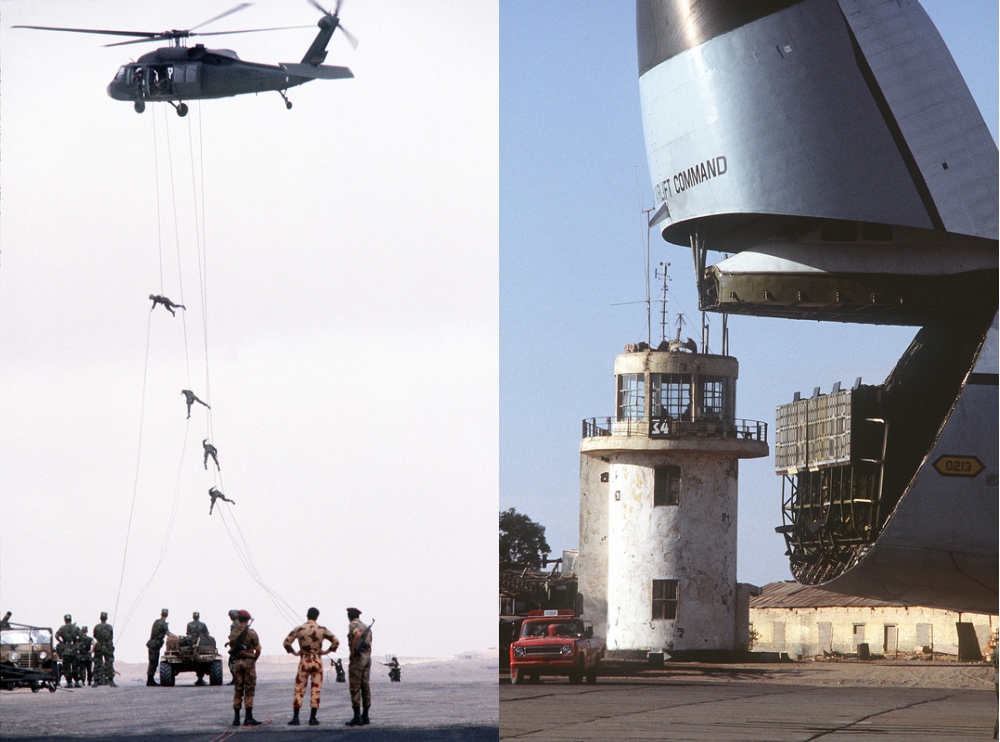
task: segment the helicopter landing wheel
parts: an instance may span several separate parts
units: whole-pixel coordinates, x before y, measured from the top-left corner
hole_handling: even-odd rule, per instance
[[[176,108],[179,117],[183,117],[187,115],[188,111],[188,106],[184,103],[180,103]]]
[[[292,108],[292,104],[291,102],[286,100],[285,105],[286,105],[286,109],[290,110]]]
[[[286,95],[284,91],[279,91],[279,93],[283,99],[286,105],[286,109],[290,110],[292,108],[292,104]]]
[[[134,101],[134,110],[138,113],[143,113],[145,109],[145,102],[141,100]]]

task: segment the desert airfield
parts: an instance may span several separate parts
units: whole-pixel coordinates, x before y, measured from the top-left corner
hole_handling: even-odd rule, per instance
[[[60,689],[54,693],[24,689],[0,693],[0,740],[92,740],[159,742],[220,742],[231,738],[253,740],[334,740],[354,738],[368,740],[445,742],[497,740],[498,721],[496,682],[497,662],[495,651],[468,653],[450,660],[409,660],[401,657],[402,683],[390,683],[384,666],[374,664],[371,678],[372,704],[370,726],[358,728],[344,726],[352,714],[347,683],[337,683],[329,666],[325,675],[317,726],[307,726],[308,712],[302,715],[302,726],[289,727],[297,657],[263,657],[258,663],[258,681],[254,709],[255,719],[271,722],[257,728],[231,727],[233,687],[227,685],[196,687],[194,673],[180,674],[174,688],[146,688],[144,664],[116,663],[118,687]]]
[[[500,739],[551,742],[686,740],[700,742],[807,742],[814,740],[845,742],[938,742],[991,739],[997,708],[993,665],[903,660],[877,663],[804,661],[769,664],[717,665],[686,663],[626,676],[600,677],[596,685],[571,685],[563,678],[543,678],[540,683],[512,686],[507,678],[500,677]]]

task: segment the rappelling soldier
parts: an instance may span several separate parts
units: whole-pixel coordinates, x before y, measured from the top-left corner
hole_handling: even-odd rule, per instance
[[[157,686],[154,677],[157,672],[159,664],[159,652],[163,645],[166,636],[172,636],[169,631],[167,619],[168,613],[168,609],[164,608],[161,611],[161,616],[152,624],[150,638],[147,642],[148,654],[149,662],[147,670],[147,686]]]
[[[241,704],[245,709],[244,726],[256,726],[262,723],[253,718],[253,710],[256,681],[255,665],[261,651],[258,635],[249,625],[252,616],[245,610],[239,610],[237,614],[238,626],[233,629],[228,643],[231,657],[234,661],[234,698],[233,702],[234,714],[233,726],[239,726]]]
[[[349,684],[352,707],[354,714],[353,718],[347,722],[347,726],[369,725],[369,711],[371,704],[369,682],[371,663],[371,649],[372,635],[370,627],[360,620],[361,610],[351,607],[346,610],[349,619],[348,640],[350,651],[349,670]]]
[[[204,467],[207,471],[207,462],[210,456],[213,460],[216,466],[217,470],[221,470],[217,456],[218,452],[215,446],[207,441],[207,439],[203,439],[204,459]]]
[[[158,304],[162,305],[173,315],[175,315],[174,309],[177,308],[186,309],[185,305],[173,303],[169,298],[163,296],[151,294],[149,297],[153,302],[150,312]]]
[[[88,627],[83,625],[77,645],[77,663],[79,679],[88,686],[93,686],[93,660],[92,651],[93,639],[88,633]]]
[[[216,500],[220,499],[231,504],[235,504],[235,501],[228,499],[217,488],[213,487],[207,492],[211,498],[210,510],[209,513],[212,514]]]
[[[100,615],[100,623],[96,625],[93,633],[94,643],[94,673],[95,685],[105,685],[116,687],[114,680],[114,657],[113,628],[107,621],[107,613],[103,611]]]
[[[190,390],[185,389],[180,392],[185,396],[187,408],[187,418],[190,419],[191,410],[193,403],[197,402],[209,409],[211,409],[209,405],[200,399]]]
[[[64,625],[58,629],[55,635],[57,642],[56,651],[62,661],[63,674],[66,680],[67,687],[73,687],[75,681],[77,687],[80,687],[79,676],[77,668],[77,644],[81,634],[79,628],[73,623],[71,614],[65,614],[64,619]]]

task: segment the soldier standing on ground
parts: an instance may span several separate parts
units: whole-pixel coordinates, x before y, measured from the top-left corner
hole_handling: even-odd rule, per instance
[[[316,717],[320,703],[323,673],[321,656],[336,651],[339,646],[339,640],[327,629],[316,622],[320,611],[312,606],[307,612],[307,621],[292,630],[283,642],[286,652],[299,656],[299,663],[295,680],[293,702],[293,717],[288,725],[299,725],[299,713],[304,699],[306,684],[310,683],[310,725],[320,724]],[[323,640],[329,641],[330,645],[329,649],[323,650]],[[297,640],[299,645],[299,650],[295,651],[292,644]]]
[[[187,646],[193,646],[197,645],[199,637],[209,635],[209,631],[206,624],[200,621],[200,613],[195,611],[192,615],[192,621],[187,624],[186,630]],[[195,685],[201,686],[205,685],[204,676],[204,672],[198,670]]]
[[[255,663],[261,652],[261,648],[257,634],[249,625],[252,616],[247,610],[239,610],[237,614],[238,626],[232,630],[229,641],[230,655],[234,662],[234,698],[233,702],[234,716],[233,726],[239,726],[241,702],[246,711],[244,726],[255,726],[262,723],[254,719],[252,711],[254,700],[256,681]]]
[[[371,704],[369,682],[371,663],[371,647],[372,637],[370,627],[360,620],[361,610],[351,607],[346,610],[349,619],[348,642],[350,650],[349,673],[349,685],[354,716],[346,725],[350,726],[369,725],[369,711]]]
[[[234,609],[228,612],[231,622],[230,635],[232,635],[233,630],[237,629],[240,625],[238,614],[238,610]],[[235,673],[234,671],[235,661],[231,655],[228,663],[231,676],[230,686],[235,684]]]
[[[67,687],[73,687],[75,681],[78,688],[80,686],[78,670],[76,666],[77,648],[77,643],[81,634],[79,628],[73,623],[71,614],[65,614],[64,619],[64,625],[58,629],[55,635],[58,643],[56,650],[63,663],[63,673],[67,683]]]
[[[170,634],[166,619],[168,615],[168,609],[165,608],[161,610],[161,617],[154,622],[151,628],[151,633],[150,638],[147,642],[149,663],[147,670],[147,686],[157,686],[154,677],[157,672],[159,664],[159,652],[163,645],[165,637],[173,634]]]
[[[191,410],[193,403],[197,402],[209,409],[211,409],[209,405],[200,399],[190,390],[181,390],[181,394],[185,396],[187,408],[187,418],[190,419]]]
[[[107,621],[107,613],[103,611],[100,615],[101,622],[94,628],[93,637],[95,642],[94,649],[94,676],[96,685],[105,685],[116,687],[114,680],[114,659],[113,628]]]
[[[207,471],[207,462],[210,456],[213,460],[216,466],[217,470],[221,471],[221,469],[217,456],[218,451],[213,444],[209,443],[207,439],[203,439],[204,459],[204,467]]]
[[[92,650],[93,638],[88,635],[88,627],[84,625],[81,629],[81,634],[77,646],[77,662],[80,679],[88,686],[93,686],[93,665]]]

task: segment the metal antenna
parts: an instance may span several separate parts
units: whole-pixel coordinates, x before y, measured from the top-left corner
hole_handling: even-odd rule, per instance
[[[668,281],[672,280],[668,274],[670,263],[659,262],[662,270],[657,270],[655,274],[656,278],[662,278],[662,296],[661,319],[661,343],[666,340],[667,311],[668,299]]]
[[[645,215],[644,261],[647,319],[647,345],[651,345],[651,306],[649,269],[650,265],[650,243],[649,236],[650,228],[648,216],[654,210],[650,208],[641,210],[641,214]]]

